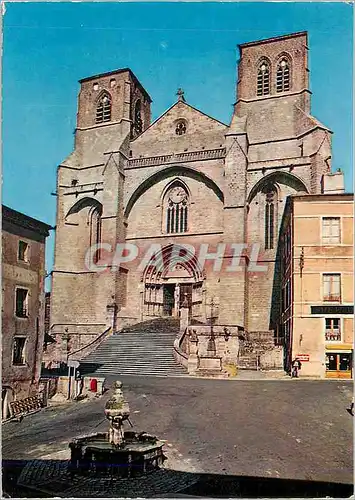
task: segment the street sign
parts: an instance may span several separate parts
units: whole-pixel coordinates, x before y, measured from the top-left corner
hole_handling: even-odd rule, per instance
[[[309,354],[299,354],[296,356],[300,361],[307,362],[309,361],[309,356],[310,358]]]
[[[67,366],[70,368],[72,367],[73,368],[78,368],[80,366],[80,362],[75,360],[68,360]]]

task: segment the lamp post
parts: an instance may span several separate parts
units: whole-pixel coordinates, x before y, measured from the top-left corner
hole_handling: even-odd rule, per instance
[[[215,337],[213,329],[213,309],[215,304],[214,303],[213,298],[212,297],[210,304],[211,311],[210,318],[210,336],[207,347],[207,351],[215,356],[216,352]]]

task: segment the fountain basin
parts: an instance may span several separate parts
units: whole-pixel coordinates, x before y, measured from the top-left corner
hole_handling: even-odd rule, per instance
[[[109,433],[99,433],[75,439],[69,445],[71,452],[71,457],[69,467],[72,474],[84,474],[117,477],[122,478],[136,477],[156,470],[160,468],[166,458],[163,452],[163,447],[164,443],[160,441],[154,436],[144,433],[138,433],[131,431],[124,431],[124,443],[120,445],[115,445],[109,441]]]

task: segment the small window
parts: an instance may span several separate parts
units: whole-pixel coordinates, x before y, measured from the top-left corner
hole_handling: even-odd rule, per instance
[[[16,308],[15,313],[17,317],[24,318],[28,317],[28,290],[23,288],[17,288],[16,291]]]
[[[183,120],[179,120],[176,125],[175,133],[180,136],[185,134],[187,129],[186,124],[187,123]]]
[[[19,242],[18,249],[18,260],[25,262],[28,262],[28,253],[29,247],[28,243],[25,242],[20,240]]]
[[[24,365],[25,363],[25,350],[26,338],[24,337],[14,337],[13,347],[12,362],[13,365]]]
[[[141,100],[139,98],[136,102],[134,112],[134,125],[133,123],[135,135],[138,135],[142,133],[143,129],[142,110]]]
[[[269,65],[267,61],[262,61],[260,65],[259,65],[257,77],[257,95],[260,96],[266,95],[270,94],[270,72]]]
[[[340,243],[340,217],[325,217],[322,221],[323,226],[322,229],[322,240],[324,244],[336,244]]]
[[[325,321],[325,340],[328,341],[341,341],[340,320],[339,318],[326,318]]]
[[[276,89],[278,93],[281,92],[285,92],[290,90],[290,68],[289,63],[286,58],[283,58],[279,63],[277,68],[276,81]]]
[[[96,111],[96,123],[99,123],[111,121],[111,100],[109,95],[105,93],[105,94],[102,95],[98,101]]]
[[[340,288],[340,274],[323,274],[323,300],[333,302],[340,302],[340,295],[341,297]]]

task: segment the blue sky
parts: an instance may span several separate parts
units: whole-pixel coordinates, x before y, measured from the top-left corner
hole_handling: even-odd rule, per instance
[[[245,3],[59,3],[7,3],[3,24],[3,203],[50,224],[55,224],[56,198],[50,194],[56,187],[56,167],[71,152],[73,145],[79,78],[124,67],[130,67],[153,98],[152,111],[154,120],[176,101],[176,88],[183,87],[188,103],[224,122],[229,122],[235,97],[237,44],[307,29],[309,34],[312,105],[312,114],[333,130],[333,168],[341,168],[345,171],[347,191],[352,191],[352,83],[353,43],[352,38],[353,6],[345,3]],[[53,259],[53,235],[47,247],[47,269],[51,270]]]

